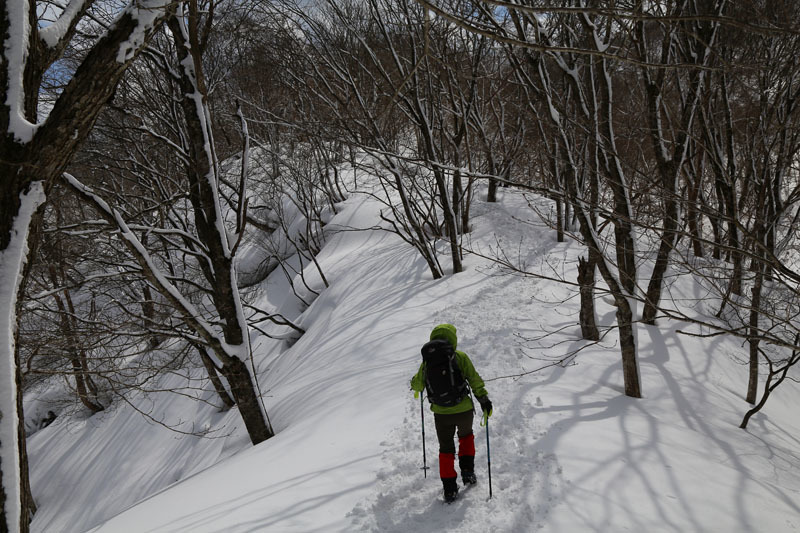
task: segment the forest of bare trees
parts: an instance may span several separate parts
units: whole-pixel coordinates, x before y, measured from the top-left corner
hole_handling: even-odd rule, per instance
[[[652,2],[500,0],[256,0],[245,3],[227,0],[105,2],[1,1],[0,24],[5,44],[1,74],[3,139],[0,143],[0,357],[4,358],[0,399],[0,531],[26,531],[36,507],[28,485],[21,392],[47,379],[62,379],[72,395],[59,409],[100,412],[132,390],[147,393],[162,373],[191,373],[183,395],[211,386],[222,409],[237,407],[253,445],[274,435],[253,362],[249,333],[266,321],[281,327],[288,344],[304,333],[278,312],[255,308],[249,290],[277,268],[295,282],[300,299],[316,295],[305,274],[311,271],[328,284],[315,257],[324,243],[326,216],[352,192],[341,178],[342,169],[356,169],[380,178],[376,192],[387,227],[421,255],[433,279],[462,272],[474,195],[485,194],[492,203],[502,187],[517,187],[551,199],[554,238],[578,240],[586,252],[565,282],[580,294],[581,314],[574,318],[587,342],[599,339],[594,303],[606,294],[613,301],[626,396],[641,397],[636,330],[668,319],[686,322],[687,335],[736,335],[749,349],[743,428],[800,359],[800,249],[795,230],[800,220],[800,63],[800,5],[792,1],[671,0]],[[717,308],[702,319],[670,296],[670,279],[676,275],[692,275]],[[260,242],[263,260],[256,271],[237,271],[237,255],[245,238]],[[285,215],[287,197],[304,216],[301,224]],[[286,260],[299,253],[300,265]]]

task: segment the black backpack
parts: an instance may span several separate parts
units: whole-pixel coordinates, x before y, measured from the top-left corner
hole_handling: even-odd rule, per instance
[[[426,367],[425,382],[428,398],[431,403],[445,407],[451,407],[457,405],[470,392],[467,382],[463,376],[455,358],[455,350],[448,340],[436,339],[425,344],[421,350],[422,356]]]

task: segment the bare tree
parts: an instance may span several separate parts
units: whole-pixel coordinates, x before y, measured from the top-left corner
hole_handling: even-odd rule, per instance
[[[115,152],[119,172],[127,181],[116,179],[104,172],[95,177],[96,184],[91,189],[72,177],[65,182],[125,237],[120,240],[137,262],[148,285],[155,289],[189,329],[172,333],[184,335],[191,346],[205,345],[198,353],[218,393],[220,382],[217,373],[224,376],[252,442],[256,445],[274,435],[248,365],[253,366],[248,322],[239,290],[234,258],[244,234],[247,217],[246,183],[250,153],[247,141],[240,156],[241,172],[233,184],[226,184],[217,152],[202,60],[212,32],[218,2],[203,4],[193,1],[176,4],[176,15],[167,20],[172,41],[168,48],[166,37],[147,52],[147,61],[140,69],[158,76],[130,84],[119,98],[121,106],[139,99],[140,105],[129,112],[121,107],[115,111],[133,131],[105,129],[104,134],[119,135],[123,145]],[[151,145],[124,141],[138,135],[158,141],[162,149],[151,155]],[[237,200],[225,209],[225,187]],[[162,158],[173,163],[164,165]],[[220,394],[224,404],[227,396]]]
[[[2,441],[0,464],[5,475],[0,481],[1,524],[3,529],[27,531],[31,515],[35,509],[27,482],[27,462],[21,424],[20,380],[14,338],[15,311],[19,281],[26,258],[26,241],[33,215],[44,200],[48,190],[87,135],[99,112],[112,93],[117,81],[159,27],[168,13],[169,2],[165,0],[133,1],[118,11],[109,27],[94,41],[88,43],[76,69],[68,75],[68,79],[45,119],[40,122],[38,100],[45,73],[74,43],[77,28],[95,2],[71,2],[59,15],[58,21],[46,27],[40,27],[38,1],[3,1],[0,5],[0,33],[5,41],[0,72],[0,120],[4,134],[0,143],[0,174],[3,178],[0,193],[0,284],[11,289],[3,299],[0,311],[4,323],[0,329],[0,357],[5,361],[0,379],[0,437]],[[19,472],[21,477],[9,476],[8,472]],[[18,435],[13,443],[11,435]]]
[[[689,157],[688,150],[695,117],[706,88],[707,70],[715,58],[712,52],[720,24],[714,20],[721,17],[725,8],[726,0],[704,4],[691,2],[684,6],[677,4],[664,17],[689,17],[689,22],[677,25],[673,24],[660,26],[661,44],[654,47],[649,36],[650,30],[644,21],[638,21],[636,46],[643,63],[650,63],[649,56],[660,51],[660,58],[651,62],[660,65],[657,69],[645,66],[641,68],[647,103],[650,137],[653,147],[653,152],[660,178],[659,195],[663,204],[663,218],[664,224],[653,272],[648,285],[642,317],[642,321],[647,324],[654,324],[665,273],[668,267],[670,254],[677,243],[678,236],[680,203],[678,184],[685,162]],[[679,117],[674,134],[668,138],[664,125],[667,76],[673,77],[677,92],[687,95],[678,97],[679,107],[675,112]],[[684,63],[687,80],[683,81],[677,70],[667,70],[668,66],[677,62]]]
[[[615,301],[626,396],[641,397],[641,389],[635,335],[634,310],[637,304],[633,298],[636,278],[629,189],[616,145],[616,136],[612,121],[614,100],[608,61],[604,56],[594,64],[591,54],[577,54],[552,51],[546,54],[521,48],[523,60],[515,60],[518,77],[546,103],[542,116],[549,117],[560,160],[553,160],[553,175],[563,175],[564,193],[574,208],[581,236],[589,251],[589,262],[581,265],[584,270],[580,275],[583,287],[581,331],[590,338],[595,336],[588,318],[594,314],[590,306],[591,292],[586,286],[593,278],[594,266],[598,268]],[[589,157],[586,161],[594,161],[605,176],[615,209],[609,217],[614,226],[616,261],[606,256],[596,216],[600,209],[594,189],[595,166],[589,164],[589,172],[585,172],[581,154],[585,153],[573,123],[572,112],[585,123],[591,142],[587,146],[596,148],[598,157]],[[511,12],[516,32],[514,36],[504,33],[508,39],[524,43],[529,39],[546,49],[556,49],[553,38],[565,37],[567,49],[576,49],[580,43],[573,42],[576,33],[566,25],[567,20],[545,29],[538,19],[524,12]],[[579,13],[594,50],[610,48],[612,37],[600,20]],[[555,74],[562,76],[564,98],[560,98],[556,89]],[[590,63],[582,68],[588,74],[584,84],[578,76],[580,63],[586,60]],[[512,48],[511,58],[516,57]],[[580,179],[587,174],[588,180]]]

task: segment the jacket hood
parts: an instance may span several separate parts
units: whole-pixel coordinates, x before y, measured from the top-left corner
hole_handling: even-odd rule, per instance
[[[446,340],[452,344],[454,350],[457,348],[457,334],[456,327],[450,324],[440,324],[433,328],[430,336],[430,340],[442,339]]]

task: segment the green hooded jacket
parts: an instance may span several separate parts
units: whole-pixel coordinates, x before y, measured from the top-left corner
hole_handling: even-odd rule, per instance
[[[476,398],[482,398],[488,395],[483,380],[475,369],[469,357],[463,351],[455,350],[455,359],[462,374],[467,381]],[[460,403],[451,407],[446,407],[431,403],[431,411],[440,414],[454,414],[474,410],[474,406],[470,395],[467,395]],[[457,334],[455,326],[448,324],[442,324],[435,327],[431,333],[430,340],[441,339],[449,341],[455,349],[457,345]],[[417,392],[422,392],[425,388],[425,365],[423,361],[418,371],[411,380],[411,389]]]

